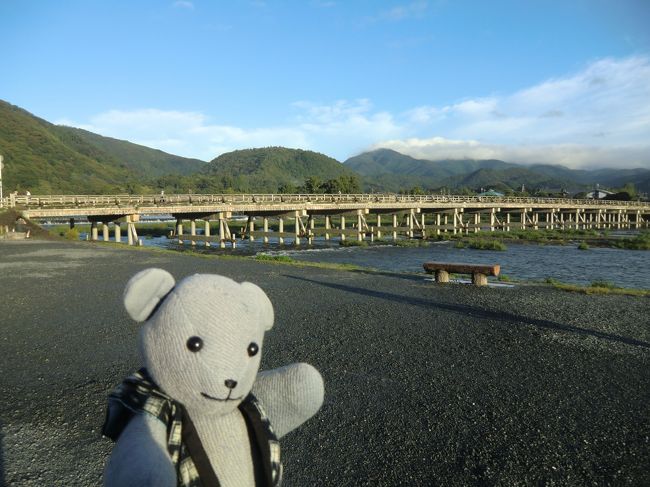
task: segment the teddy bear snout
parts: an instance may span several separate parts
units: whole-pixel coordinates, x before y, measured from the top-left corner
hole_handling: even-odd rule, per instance
[[[237,381],[230,379],[226,379],[225,382],[225,386],[230,389],[234,389],[237,385]]]

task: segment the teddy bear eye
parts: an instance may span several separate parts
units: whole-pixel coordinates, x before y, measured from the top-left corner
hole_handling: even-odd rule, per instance
[[[258,353],[259,349],[259,347],[256,343],[252,342],[248,345],[247,352],[250,357],[254,356]]]
[[[203,346],[203,341],[200,337],[196,336],[191,336],[187,341],[186,345],[188,349],[192,352],[198,352]]]

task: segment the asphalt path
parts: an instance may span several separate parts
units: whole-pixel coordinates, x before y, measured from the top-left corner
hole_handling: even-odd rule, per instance
[[[84,243],[46,242],[0,242],[0,485],[97,486],[112,442],[100,436],[108,392],[127,375],[140,366],[136,350],[137,325],[128,318],[120,299],[129,276],[146,267],[162,267],[179,279],[194,273],[216,273],[257,283],[267,292],[276,309],[276,325],[266,336],[262,368],[271,368],[298,361],[311,363],[321,371],[326,385],[326,401],[318,415],[282,440],[285,486],[335,485],[650,485],[650,302],[649,298],[575,295],[543,286],[520,285],[513,288],[479,288],[460,284],[437,285],[420,276],[341,271],[262,263],[239,259],[220,259]]]

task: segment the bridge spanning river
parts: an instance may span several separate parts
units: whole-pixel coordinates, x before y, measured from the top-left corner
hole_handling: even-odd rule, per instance
[[[246,194],[110,195],[12,195],[2,202],[4,206],[15,208],[26,218],[35,220],[67,218],[73,226],[76,218],[91,221],[90,239],[99,240],[100,225],[103,240],[108,241],[112,224],[115,241],[122,241],[121,233],[125,224],[128,245],[138,244],[137,224],[142,218],[157,215],[170,215],[176,219],[175,237],[179,242],[217,244],[223,248],[228,244],[235,245],[237,238],[260,239],[265,243],[274,238],[280,243],[291,242],[298,246],[304,241],[310,243],[317,237],[362,240],[369,239],[427,238],[445,233],[458,233],[548,229],[637,229],[650,227],[650,202],[514,197],[496,197],[441,195],[355,194]],[[230,231],[234,216],[239,216],[239,233]],[[201,236],[197,232],[197,221],[202,222],[204,228]],[[218,225],[218,234],[211,235],[213,221]],[[184,232],[184,223],[189,221],[189,233]]]

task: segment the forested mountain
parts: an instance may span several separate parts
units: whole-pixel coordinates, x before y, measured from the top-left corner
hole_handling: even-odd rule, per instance
[[[54,126],[54,130],[65,143],[83,153],[86,147],[90,146],[92,151],[90,155],[99,160],[108,163],[117,163],[145,177],[154,177],[169,174],[181,174],[185,175],[199,172],[206,166],[206,162],[196,159],[182,157],[126,141],[103,136],[81,129],[64,126]]]
[[[211,179],[213,184],[217,184],[224,189],[232,188],[236,191],[249,192],[281,192],[308,191],[319,192],[319,188],[328,181],[332,184],[340,184],[342,193],[352,190],[347,185],[353,185],[358,174],[334,159],[325,155],[310,151],[280,147],[262,148],[239,150],[223,154],[211,161],[205,171],[205,175]]]
[[[23,192],[28,190],[34,194],[65,193],[82,192],[86,193],[139,192],[147,187],[142,185],[142,181],[168,172],[185,173],[199,170],[205,163],[194,159],[187,159],[128,142],[109,138],[78,129],[54,125],[20,108],[0,100],[0,152],[4,157],[3,188]]]

